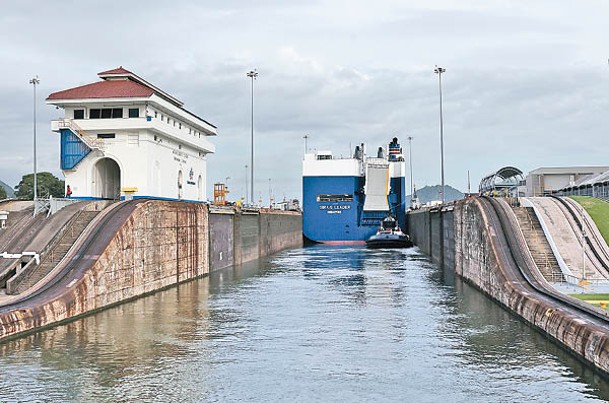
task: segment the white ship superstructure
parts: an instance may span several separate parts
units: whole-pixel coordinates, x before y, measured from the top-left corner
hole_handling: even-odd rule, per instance
[[[216,151],[208,137],[216,135],[216,127],[184,108],[182,102],[120,66],[119,68],[99,73],[101,81],[53,93],[47,99],[47,103],[64,109],[64,117],[52,122],[52,130],[61,134],[61,168],[65,176],[65,183],[71,187],[73,198],[88,198],[151,197],[201,201],[206,199],[206,173],[207,155]]]

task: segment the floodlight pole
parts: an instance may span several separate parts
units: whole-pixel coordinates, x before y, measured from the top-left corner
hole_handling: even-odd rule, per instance
[[[245,74],[251,78],[251,159],[250,163],[251,175],[251,199],[253,204],[254,198],[254,81],[258,75],[257,71],[254,69]]]
[[[245,168],[245,204],[247,205],[249,204],[248,197],[248,166],[246,163]]]
[[[40,82],[37,75],[28,82],[33,85],[33,183],[33,188],[34,216],[38,213],[38,205],[37,201],[38,197],[37,190],[37,132],[36,117],[37,113],[36,102],[36,87]]]
[[[269,208],[272,208],[272,193],[271,182],[271,178],[268,178],[269,188]]]
[[[441,79],[442,73],[446,72],[446,69],[439,67],[436,64],[434,71],[434,73],[438,74],[439,82],[439,86],[440,124],[440,137],[441,159],[441,178],[442,202],[444,205],[445,199],[445,186],[444,163],[444,152],[443,129],[443,110],[442,87],[442,81]]]
[[[409,151],[410,179],[411,200],[412,200],[414,192],[413,187],[414,186],[413,179],[413,173],[412,152],[412,141],[415,137],[410,136],[407,138],[409,142]]]

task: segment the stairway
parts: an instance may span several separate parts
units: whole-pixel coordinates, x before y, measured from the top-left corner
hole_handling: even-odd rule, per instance
[[[88,225],[101,211],[81,211],[78,216],[65,230],[60,236],[60,240],[48,251],[44,255],[39,265],[34,267],[26,273],[21,281],[14,289],[14,293],[22,293],[34,285],[48,274],[65,256],[74,243]]]
[[[564,282],[565,280],[559,266],[556,258],[550,246],[544,233],[538,218],[532,207],[512,207],[517,218],[531,254],[535,263],[540,271],[547,281],[552,282]]]

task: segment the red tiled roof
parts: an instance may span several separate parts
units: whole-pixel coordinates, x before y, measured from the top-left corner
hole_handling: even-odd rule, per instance
[[[143,85],[130,80],[106,80],[89,84],[69,89],[53,93],[48,96],[47,100],[63,100],[76,99],[99,98],[119,98],[142,97],[149,97],[155,94],[153,90]]]
[[[98,76],[113,74],[121,74],[119,75],[128,74],[133,74],[133,73],[125,69],[121,66],[120,66],[117,68],[101,72],[98,73]]]

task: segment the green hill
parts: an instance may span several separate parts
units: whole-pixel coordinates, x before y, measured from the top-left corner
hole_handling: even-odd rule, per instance
[[[441,188],[441,185],[437,185],[433,186],[426,186],[420,189],[416,189],[416,193],[421,203],[424,204],[431,201],[437,200],[441,200],[441,196],[440,192]],[[464,198],[464,194],[458,190],[448,185],[445,185],[445,193],[446,191],[445,200],[446,202],[463,199]],[[409,194],[406,198],[407,203],[406,204],[408,207],[410,204],[410,200],[411,196]]]

